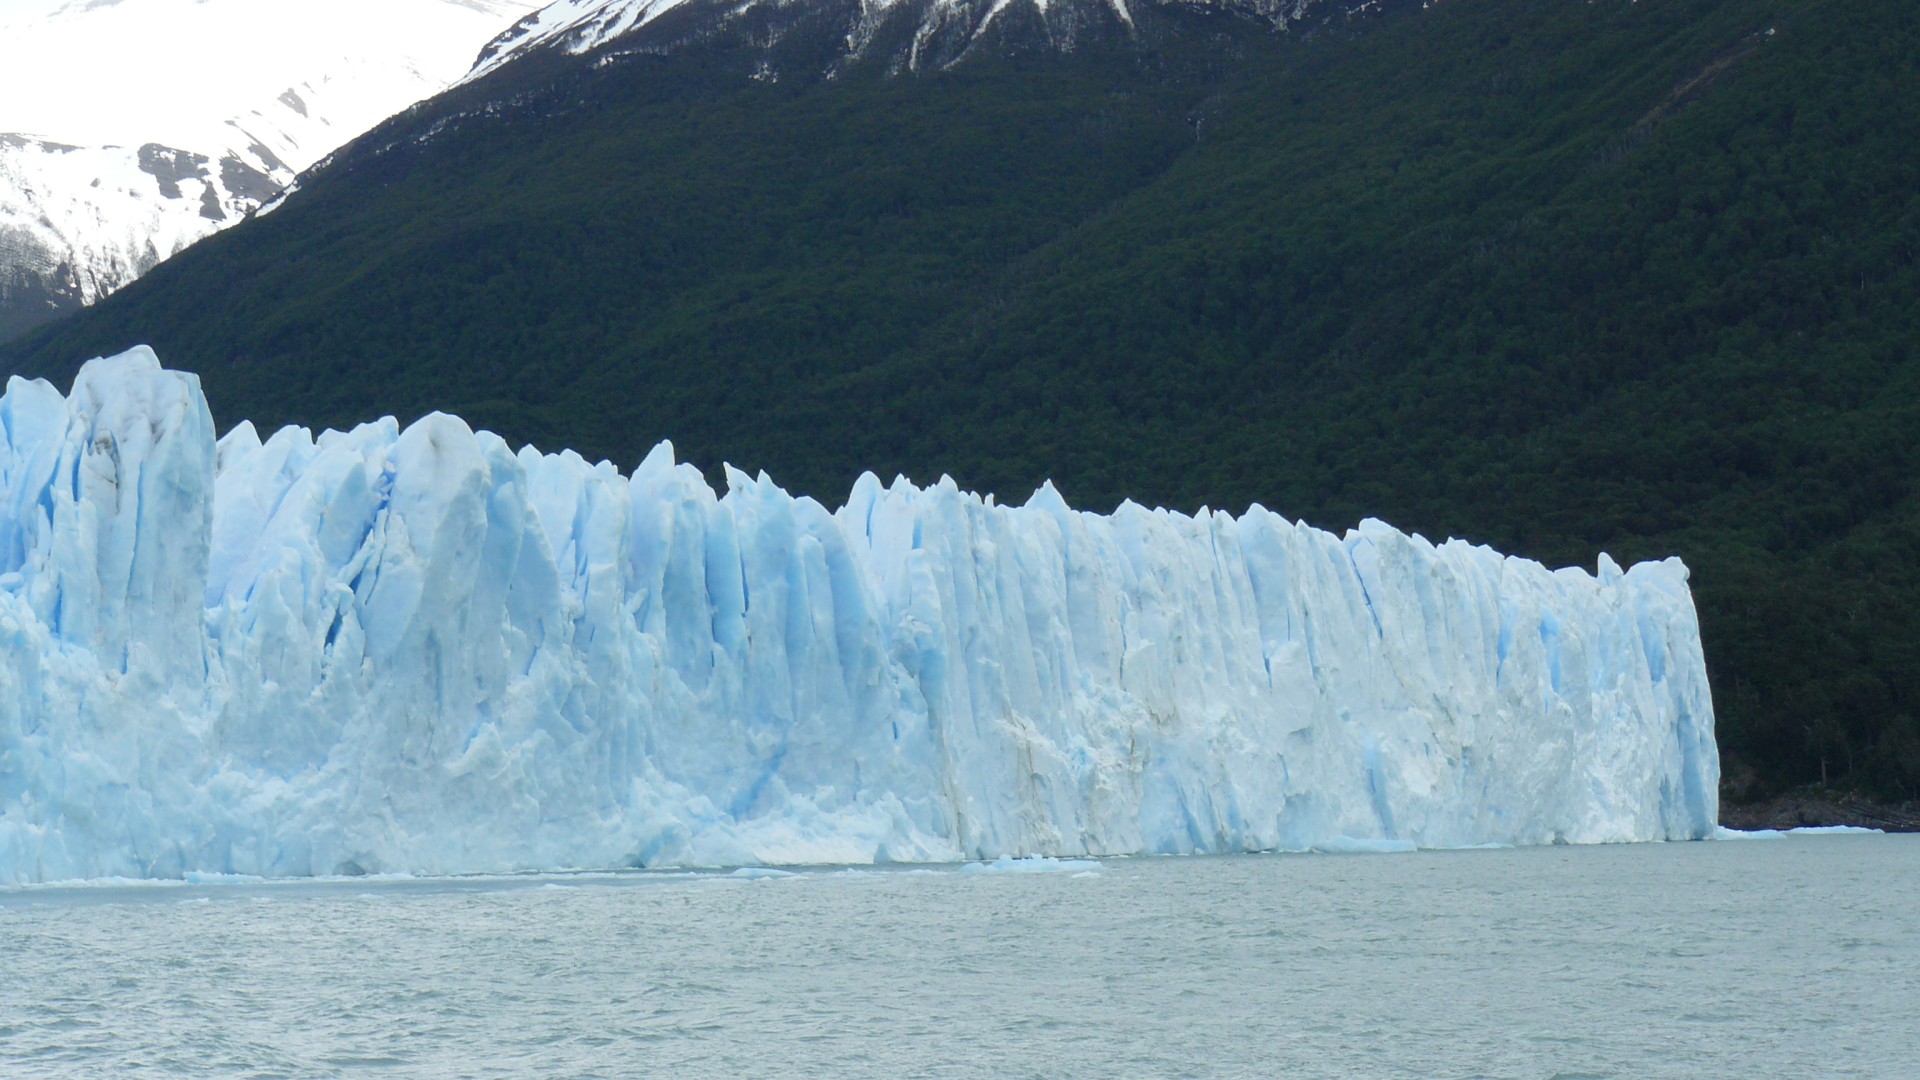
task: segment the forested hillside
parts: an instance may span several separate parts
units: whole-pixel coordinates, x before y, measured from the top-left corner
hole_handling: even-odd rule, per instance
[[[1693,569],[1732,799],[1822,780],[1892,798],[1920,798],[1920,122],[1920,26],[1908,5],[1767,0],[1452,0],[1275,33],[1248,19],[1174,8],[1067,53],[1009,47],[933,73],[854,65],[826,78],[749,79],[766,54],[747,29],[693,46],[517,64],[375,131],[271,214],[202,243],[100,306],[0,351],[11,370],[64,378],[83,358],[148,341],[171,366],[200,371],[219,418],[332,425],[443,408],[514,438],[634,463],[659,438],[710,469],[727,460],[836,505],[860,470],[938,477],[1017,500],[1049,476],[1075,505],[1266,506],[1335,529],[1367,516],[1560,564],[1682,555]],[[782,38],[779,71],[843,33],[825,8]]]

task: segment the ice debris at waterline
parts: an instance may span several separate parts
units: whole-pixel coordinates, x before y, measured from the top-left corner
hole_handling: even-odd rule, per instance
[[[446,414],[319,435],[291,427],[262,442],[244,422],[219,441],[197,380],[141,349],[86,365],[66,398],[47,382],[10,381],[0,414],[0,882],[226,874],[448,873],[621,866],[837,863],[1275,849],[1347,849],[1701,838],[1714,832],[1718,762],[1696,619],[1680,561],[1560,572],[1454,541],[1437,547],[1370,520],[1342,538],[1253,509],[1191,517],[1125,504],[1109,517],[1070,510],[1049,486],[1016,508],[956,490],[862,477],[839,512],[734,471],[721,497],[662,443],[634,472],[521,450]]]

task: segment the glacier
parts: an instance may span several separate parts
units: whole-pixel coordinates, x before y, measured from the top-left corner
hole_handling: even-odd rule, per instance
[[[838,511],[732,469],[721,495],[663,442],[634,470],[521,448],[445,414],[342,431],[216,429],[198,382],[142,348],[84,365],[69,392],[14,377],[0,400],[0,883],[195,875],[443,874],[672,865],[831,864],[1311,849],[1336,851],[1707,838],[1716,830],[1718,756],[1696,617],[1681,561],[1556,570],[1457,541],[1437,545],[1369,519],[1342,537],[1267,512],[1073,511],[1049,485],[1018,507],[957,489],[862,476]]]

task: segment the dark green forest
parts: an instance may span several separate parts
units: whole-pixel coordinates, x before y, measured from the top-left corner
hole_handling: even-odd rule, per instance
[[[272,213],[198,245],[100,306],[0,349],[6,369],[63,379],[86,357],[150,342],[170,366],[200,371],[218,419],[334,426],[443,408],[515,439],[633,464],[660,438],[708,469],[729,461],[837,505],[859,471],[939,477],[1016,500],[1049,476],[1075,505],[1104,511],[1125,498],[1184,509],[1262,505],[1337,531],[1367,515],[1562,565],[1682,555],[1693,570],[1731,800],[1746,801],[1819,781],[1893,800],[1920,797],[1920,22],[1910,4],[1750,0],[1458,0],[1290,32],[1174,8],[1135,40],[1100,40],[1067,54],[1013,50],[918,75],[855,65],[831,78],[744,79],[754,55],[738,41],[611,62],[518,64],[374,131]],[[786,49],[825,48],[803,25]]]

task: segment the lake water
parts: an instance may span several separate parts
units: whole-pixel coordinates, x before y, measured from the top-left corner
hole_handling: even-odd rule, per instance
[[[853,1076],[896,1077],[1220,1076],[1381,1077],[1920,1077],[1920,837],[1822,836],[1765,841],[1348,856],[1308,855],[1114,860],[1031,872],[821,870],[770,878],[651,873],[418,881],[102,886],[0,891],[0,1076]]]

